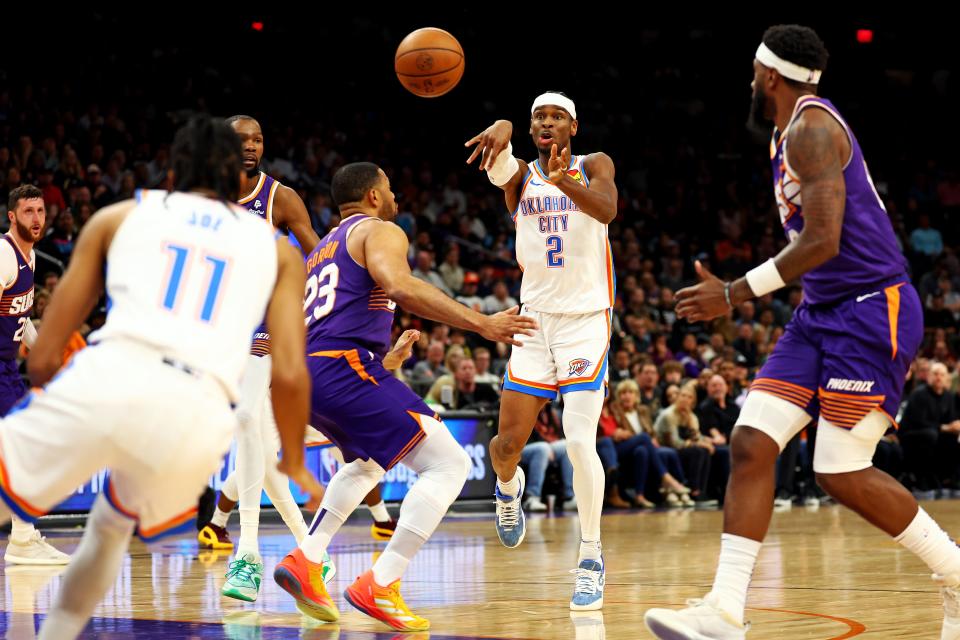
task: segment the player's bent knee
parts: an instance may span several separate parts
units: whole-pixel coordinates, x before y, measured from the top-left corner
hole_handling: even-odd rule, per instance
[[[731,437],[730,448],[731,463],[739,470],[756,465],[769,465],[773,464],[781,449],[780,445],[766,432],[746,425],[740,425],[735,428]]]
[[[829,491],[826,485],[837,483],[836,479],[828,477],[833,474],[843,474],[862,470],[872,466],[872,460],[877,444],[891,424],[886,415],[879,411],[872,411],[851,428],[843,428],[832,423],[821,416],[819,421],[813,467],[821,484],[825,490]]]
[[[784,447],[811,419],[804,409],[788,401],[768,393],[754,390],[748,394],[736,423],[737,429],[734,433],[734,440],[738,436],[737,431],[741,432],[741,437],[747,437],[739,427],[744,426],[760,432],[773,440],[778,447],[778,451],[782,451]],[[748,437],[754,437],[753,433]]]

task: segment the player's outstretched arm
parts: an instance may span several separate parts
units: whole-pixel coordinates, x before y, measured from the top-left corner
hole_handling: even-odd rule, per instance
[[[790,243],[772,260],[733,282],[728,285],[711,274],[698,262],[695,267],[702,280],[699,284],[680,290],[677,294],[677,314],[693,322],[712,319],[727,312],[730,307],[777,289],[819,266],[839,254],[846,195],[843,168],[850,151],[849,142],[845,131],[833,117],[821,109],[806,109],[789,130],[789,164],[800,180],[804,222],[804,228],[794,241]]]
[[[488,128],[465,143],[465,147],[475,146],[467,161],[468,165],[479,157],[478,168],[487,171],[489,180],[504,191],[507,206],[510,211],[514,211],[518,203],[520,189],[527,169],[526,164],[515,158],[512,153],[511,139],[513,128],[511,122],[504,120],[498,120]]]
[[[42,324],[28,359],[28,373],[33,386],[44,386],[61,367],[64,349],[73,332],[77,330],[92,311],[103,290],[104,284],[103,275],[107,252],[117,228],[136,203],[132,199],[103,208],[92,217],[80,232],[70,263],[50,301]]]
[[[406,259],[408,242],[403,230],[392,224],[374,224],[364,239],[364,256],[367,268],[371,276],[386,293],[389,298],[405,309],[422,317],[442,322],[478,333],[489,340],[523,346],[514,335],[530,335],[538,327],[532,318],[519,316],[517,307],[489,316],[480,314],[450,298],[437,288],[413,276]]]
[[[294,190],[285,186],[280,186],[275,197],[275,215],[278,226],[284,226],[293,234],[300,246],[304,256],[309,255],[319,242],[319,238],[312,226],[309,214],[303,202]]]
[[[306,343],[302,304],[305,287],[305,271],[303,262],[295,249],[282,237],[277,242],[278,273],[276,283],[267,310],[267,327],[271,337],[272,378],[271,399],[281,443],[282,455],[278,468],[312,497],[322,497],[323,490],[315,478],[304,466],[304,441],[305,427],[309,420],[310,382],[305,360]]]

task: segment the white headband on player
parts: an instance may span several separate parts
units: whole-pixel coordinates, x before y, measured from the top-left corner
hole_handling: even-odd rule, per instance
[[[815,70],[804,67],[780,58],[763,43],[761,43],[757,50],[755,57],[757,61],[767,67],[775,69],[784,77],[799,82],[807,84],[818,84],[823,70]]]
[[[569,98],[560,94],[547,92],[541,95],[536,98],[531,109],[531,113],[543,106],[550,105],[559,107],[567,111],[573,119],[576,119],[576,109],[573,101]]]

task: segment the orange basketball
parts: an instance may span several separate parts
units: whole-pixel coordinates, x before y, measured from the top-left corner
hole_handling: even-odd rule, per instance
[[[395,57],[395,71],[399,80],[406,89],[418,96],[430,98],[444,95],[455,87],[463,75],[465,62],[462,48],[456,38],[446,31],[438,28],[426,27],[414,31],[405,37],[398,47]]]

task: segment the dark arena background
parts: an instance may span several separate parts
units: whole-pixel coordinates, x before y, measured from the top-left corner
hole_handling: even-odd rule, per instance
[[[393,337],[414,328],[422,334],[397,376],[439,413],[472,461],[466,485],[438,530],[413,561],[402,582],[406,604],[431,621],[431,631],[402,634],[352,609],[340,594],[386,548],[370,536],[370,511],[362,505],[330,543],[338,574],[329,587],[342,618],[331,625],[304,616],[271,576],[296,541],[263,496],[260,535],[264,579],[255,604],[220,595],[232,550],[205,549],[193,529],[148,545],[134,538],[119,575],[80,638],[182,638],[367,640],[393,638],[627,639],[652,637],[642,620],[651,607],[678,608],[709,591],[718,556],[730,462],[729,437],[748,390],[802,301],[800,282],[735,308],[715,321],[690,323],[676,316],[675,292],[697,283],[696,259],[724,281],[741,276],[787,246],[772,186],[769,134],[748,131],[754,53],[767,26],[799,22],[815,29],[831,54],[817,93],[833,101],[857,137],[924,308],[924,335],[891,427],[872,462],[902,483],[950,535],[960,530],[960,159],[955,121],[960,108],[960,59],[947,9],[853,13],[848,10],[761,11],[732,5],[724,11],[677,7],[669,13],[602,4],[415,7],[331,4],[212,8],[200,3],[124,8],[35,5],[4,9],[0,81],[0,207],[7,225],[8,194],[24,183],[42,189],[47,218],[36,252],[33,322],[38,329],[88,220],[107,205],[170,186],[170,147],[175,131],[196,114],[254,117],[266,141],[261,169],[298,193],[320,238],[341,222],[329,191],[333,174],[347,162],[374,161],[390,178],[415,275],[481,312],[495,313],[521,302],[514,224],[499,191],[468,158],[465,142],[500,118],[512,121],[514,154],[527,162],[537,157],[529,130],[531,103],[544,91],[562,91],[576,102],[579,131],[571,143],[575,155],[603,151],[616,166],[617,217],[608,227],[616,284],[607,367],[609,395],[596,433],[608,483],[602,527],[607,584],[603,611],[570,612],[567,605],[580,529],[565,450],[560,397],[542,410],[522,460],[527,470],[526,540],[515,550],[497,540],[492,507],[495,477],[487,446],[497,432],[500,387],[510,347],[396,309]],[[778,458],[774,516],[751,581],[746,613],[752,638],[934,638],[943,620],[940,591],[923,562],[824,493],[812,473],[813,435],[808,428]],[[686,474],[691,495],[675,493],[620,443],[633,415],[651,439],[682,388],[692,389],[700,437],[712,442],[709,470]],[[425,25],[447,30],[463,47],[466,68],[458,86],[442,97],[422,99],[404,89],[394,71],[394,53],[405,35]],[[32,640],[54,604],[66,567],[8,562],[0,568],[0,633],[16,640]],[[87,513],[106,484],[101,472],[36,524],[48,543],[75,554]],[[381,491],[393,519],[417,476],[401,464],[388,471]],[[340,466],[327,445],[307,448],[307,465],[325,485]],[[78,332],[83,339],[104,324],[110,312],[104,295]],[[209,485],[219,491],[237,458],[233,448]],[[235,515],[226,529],[237,540],[240,526]],[[25,348],[15,366],[26,377]],[[537,468],[540,486],[529,492]]]

